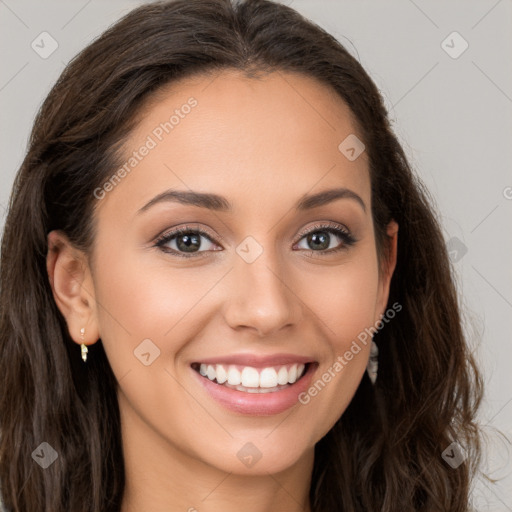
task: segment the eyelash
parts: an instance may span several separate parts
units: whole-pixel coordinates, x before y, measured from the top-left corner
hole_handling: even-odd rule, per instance
[[[355,244],[357,240],[353,237],[347,229],[343,228],[336,224],[320,223],[299,233],[298,238],[294,245],[300,242],[306,236],[313,233],[321,231],[336,235],[342,240],[342,244],[336,248],[319,251],[309,250],[310,253],[331,254],[338,253],[339,251],[346,250]],[[156,239],[154,246],[162,250],[163,252],[186,258],[196,258],[209,251],[203,251],[187,254],[165,247],[165,245],[181,235],[193,233],[204,237],[212,243],[216,243],[213,236],[207,232],[199,228],[189,226],[185,226],[163,234]],[[223,237],[217,236],[221,241]]]

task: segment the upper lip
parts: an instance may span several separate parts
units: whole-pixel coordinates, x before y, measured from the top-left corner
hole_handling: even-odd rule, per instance
[[[280,353],[278,354],[269,355],[247,354],[235,354],[208,358],[204,358],[195,361],[195,363],[212,364],[228,364],[255,367],[266,367],[284,365],[297,363],[300,364],[304,364],[314,362],[313,358],[307,356],[303,356],[292,354]]]

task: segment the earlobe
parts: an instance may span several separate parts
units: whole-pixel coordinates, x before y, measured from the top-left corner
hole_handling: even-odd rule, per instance
[[[53,231],[48,234],[47,272],[55,301],[66,321],[71,338],[78,344],[84,343],[88,345],[97,341],[99,337],[93,283],[89,267],[84,253],[76,249],[62,231]],[[84,332],[85,336],[80,335]]]

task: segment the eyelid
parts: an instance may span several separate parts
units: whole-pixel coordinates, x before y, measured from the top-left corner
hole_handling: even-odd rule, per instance
[[[344,234],[344,240],[342,246],[338,248],[320,251],[315,251],[311,250],[312,253],[318,252],[319,255],[326,255],[335,253],[354,244],[357,240],[346,226],[332,221],[319,221],[312,226],[302,229],[297,236],[296,240],[293,244],[294,246],[300,242],[303,238],[311,233],[323,230],[340,237],[340,233]],[[172,239],[174,239],[183,233],[194,232],[208,239],[211,244],[218,245],[218,242],[224,240],[224,236],[217,234],[212,234],[209,228],[200,227],[198,223],[194,225],[188,224],[186,225],[167,229],[163,231],[155,238],[154,247],[162,247]],[[204,256],[208,253],[217,251],[202,251],[187,253],[169,249],[168,252],[177,256],[188,258],[195,257],[195,258]]]
[[[217,233],[213,234],[208,228],[200,227],[199,224],[191,225],[193,224],[186,224],[186,225],[173,228],[167,228],[158,234],[154,239],[154,243],[157,244],[162,240],[167,238],[170,236],[176,236],[184,232],[193,231],[205,236],[213,243],[217,241],[222,241],[226,238]],[[294,243],[298,242],[305,236],[312,232],[323,229],[328,228],[340,229],[350,236],[350,231],[344,225],[330,221],[320,221],[313,225],[303,229],[298,233]]]
[[[162,241],[170,237],[174,237],[186,232],[192,231],[197,233],[208,238],[210,242],[215,243],[218,241],[223,241],[224,237],[218,233],[214,233],[207,228],[198,224],[186,224],[186,225],[173,228],[168,228],[163,231],[155,237],[154,244],[157,245]]]
[[[351,232],[347,227],[342,224],[337,223],[330,221],[319,221],[312,226],[302,229],[298,234],[295,243],[299,242],[303,237],[313,232],[323,230],[321,229],[331,228],[336,230],[340,230],[351,236]]]

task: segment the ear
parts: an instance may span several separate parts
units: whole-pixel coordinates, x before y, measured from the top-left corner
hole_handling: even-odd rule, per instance
[[[66,321],[71,338],[78,344],[83,343],[87,345],[95,343],[99,338],[99,331],[97,319],[97,313],[93,281],[86,256],[83,252],[76,249],[62,231],[52,231],[48,235],[47,271],[54,298],[58,307]],[[83,327],[84,333],[83,339],[80,332]]]
[[[376,321],[380,319],[382,315],[384,315],[386,306],[388,301],[391,279],[396,266],[398,233],[399,226],[393,219],[388,225],[386,229],[386,237],[387,237],[384,248],[383,260],[379,272],[379,288],[376,311],[378,314]]]

